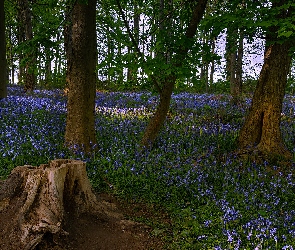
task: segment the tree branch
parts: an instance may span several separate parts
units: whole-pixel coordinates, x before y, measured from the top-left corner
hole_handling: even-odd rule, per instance
[[[193,38],[196,32],[198,26],[202,18],[205,11],[208,0],[199,0],[193,11],[192,17],[189,24],[185,34],[187,38]],[[192,1],[190,2],[194,2],[196,1]]]
[[[129,25],[125,14],[120,3],[120,0],[116,0],[117,5],[119,9],[120,15],[121,15],[126,28],[130,39],[131,39],[132,44],[136,51],[136,52],[141,58],[144,63],[146,63],[145,59],[144,61],[144,56],[143,52],[139,49],[138,45],[133,35]],[[150,76],[158,92],[161,94],[162,90],[155,76],[151,75]]]

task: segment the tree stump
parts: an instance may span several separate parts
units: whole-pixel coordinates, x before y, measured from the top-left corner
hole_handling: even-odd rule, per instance
[[[21,250],[39,249],[40,245],[46,243],[50,237],[50,241],[58,241],[58,237],[64,237],[68,233],[62,228],[69,216],[77,216],[84,213],[97,213],[108,218],[112,215],[107,203],[98,202],[94,193],[92,192],[91,185],[87,177],[86,168],[86,164],[82,161],[61,159],[51,161],[49,164],[45,164],[35,167],[27,165],[16,167],[11,173],[7,180],[0,184],[0,249]]]

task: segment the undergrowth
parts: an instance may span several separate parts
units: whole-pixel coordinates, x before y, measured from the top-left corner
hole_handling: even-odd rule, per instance
[[[151,150],[141,151],[138,144],[149,119],[157,105],[158,97],[147,92],[137,93],[97,93],[96,108],[96,125],[98,149],[91,158],[87,158],[82,154],[72,155],[63,145],[66,111],[66,99],[57,91],[40,91],[31,96],[27,96],[11,88],[9,98],[0,101],[1,130],[0,139],[0,176],[3,180],[15,166],[28,164],[37,165],[56,158],[78,158],[86,161],[88,174],[94,188],[100,192],[110,192],[128,201],[148,204],[162,208],[167,211],[172,221],[172,227],[166,224],[147,221],[143,218],[134,218],[153,226],[153,234],[164,238],[168,249],[292,249],[295,245],[295,183],[292,164],[281,174],[280,166],[265,162],[259,164],[253,161],[244,161],[238,158],[233,153],[236,147],[236,139],[250,101],[244,98],[242,105],[231,105],[229,96],[225,95],[179,93],[173,96],[170,111],[164,128],[154,146]],[[282,122],[282,133],[286,144],[294,153],[294,96],[286,96],[284,103],[284,118]]]

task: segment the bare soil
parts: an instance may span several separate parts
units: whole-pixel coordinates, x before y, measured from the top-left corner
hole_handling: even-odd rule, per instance
[[[114,204],[117,209],[117,213],[122,215],[121,219],[108,218],[90,215],[83,215],[78,218],[71,218],[65,228],[69,235],[65,237],[65,240],[61,246],[53,248],[46,248],[49,249],[80,250],[142,250],[153,250],[151,249],[159,250],[163,249],[164,244],[159,237],[157,238],[151,235],[152,228],[142,223],[133,221],[132,218],[139,217],[152,217],[154,213],[151,209],[141,204],[128,204],[127,202],[121,201],[109,194],[99,194],[97,196],[99,200]],[[161,213],[161,216],[165,217],[165,213]],[[165,222],[169,221],[168,216]]]

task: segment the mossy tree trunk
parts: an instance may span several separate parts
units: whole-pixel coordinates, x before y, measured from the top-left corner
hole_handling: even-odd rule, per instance
[[[291,59],[290,52],[290,48],[295,45],[294,41],[288,40],[278,42],[277,35],[278,27],[271,27],[267,35],[263,66],[260,75],[253,98],[249,113],[246,118],[245,123],[242,128],[239,135],[238,141],[240,149],[249,151],[257,149],[262,153],[269,156],[280,156],[288,158],[292,156],[283,143],[280,129],[280,125],[282,106]],[[278,18],[284,18],[288,15],[290,15],[290,11],[282,11]],[[283,1],[279,3],[274,3],[272,8],[277,8]]]
[[[89,0],[87,4],[76,1],[72,11],[72,16],[71,18],[72,24],[68,33],[71,34],[70,41],[67,41],[67,59],[68,57],[67,82],[69,88],[67,108],[67,119],[65,137],[65,144],[72,149],[77,149],[87,153],[91,151],[96,143],[95,128],[95,112],[96,78],[97,51],[96,42],[96,0]]]

